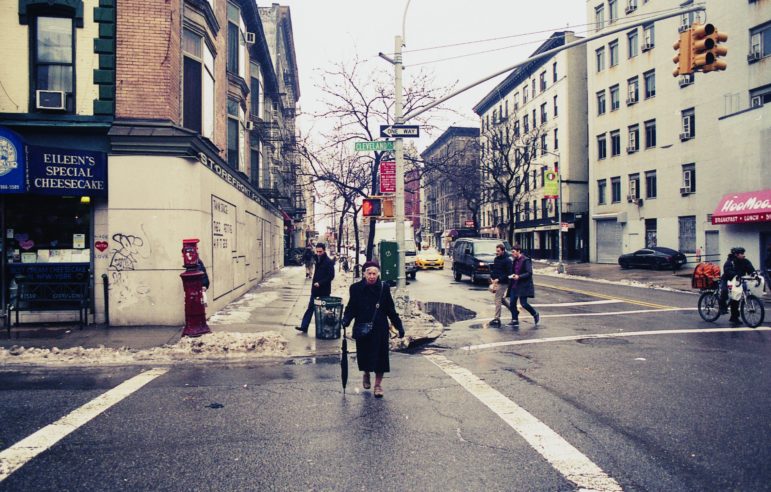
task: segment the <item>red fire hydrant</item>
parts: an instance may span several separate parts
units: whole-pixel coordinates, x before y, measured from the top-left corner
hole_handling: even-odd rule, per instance
[[[182,279],[185,298],[185,325],[182,336],[197,337],[211,332],[206,322],[205,303],[203,293],[203,278],[205,274],[199,270],[198,265],[199,257],[197,247],[198,239],[184,239],[182,251],[184,267],[187,270],[179,275]]]

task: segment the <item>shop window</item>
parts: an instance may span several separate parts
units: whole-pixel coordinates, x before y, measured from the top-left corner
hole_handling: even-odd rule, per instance
[[[89,263],[91,259],[89,246],[92,242],[90,235],[90,204],[81,202],[80,198],[33,196],[19,196],[5,202],[5,243],[6,259],[8,264],[26,263]]]
[[[73,112],[75,105],[74,74],[75,69],[74,58],[74,27],[72,18],[64,17],[37,16],[34,20],[32,29],[30,29],[32,50],[31,105],[38,111],[48,110]]]

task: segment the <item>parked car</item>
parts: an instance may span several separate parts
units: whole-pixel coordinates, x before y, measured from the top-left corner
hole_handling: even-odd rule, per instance
[[[455,280],[460,282],[462,275],[469,275],[473,284],[481,280],[489,280],[497,244],[503,243],[509,255],[511,251],[511,246],[508,242],[495,239],[464,238],[456,240],[453,246],[453,259],[452,268]]]
[[[632,253],[623,254],[619,257],[618,262],[621,268],[645,267],[655,269],[670,269],[675,270],[681,268],[687,261],[686,256],[681,252],[665,247],[652,247],[638,250]]]
[[[441,254],[434,248],[427,248],[429,249],[422,250],[417,253],[416,262],[415,260],[416,266],[420,269],[444,269],[444,260]]]

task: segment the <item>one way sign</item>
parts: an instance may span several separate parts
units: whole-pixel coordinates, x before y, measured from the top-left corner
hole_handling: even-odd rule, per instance
[[[380,137],[401,138],[419,138],[419,125],[380,125]]]

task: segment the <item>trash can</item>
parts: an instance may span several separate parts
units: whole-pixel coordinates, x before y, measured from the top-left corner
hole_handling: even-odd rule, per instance
[[[343,307],[342,302],[342,298],[336,297],[322,297],[314,299],[316,332],[315,335],[317,339],[336,339],[340,338]]]

